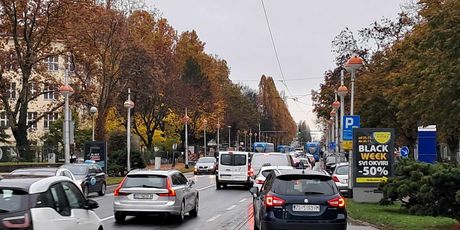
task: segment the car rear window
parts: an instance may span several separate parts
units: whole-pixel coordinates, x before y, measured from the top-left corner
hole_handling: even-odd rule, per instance
[[[28,202],[29,196],[27,192],[20,190],[16,189],[4,188],[0,188],[0,213],[6,213],[20,211],[28,209]]]
[[[232,165],[232,158],[230,154],[222,154],[220,158],[221,164],[224,165]]]
[[[122,187],[123,188],[137,188],[141,187],[148,188],[166,188],[166,176],[160,175],[128,175]]]
[[[275,193],[282,195],[314,195],[316,194],[321,195],[333,195],[338,193],[333,181],[327,177],[313,177],[301,175],[288,175],[277,177],[274,182],[271,190]]]
[[[333,174],[342,175],[347,175],[348,173],[348,165],[344,166],[341,166],[337,167],[335,173]]]
[[[66,165],[62,166],[64,167],[70,171],[75,175],[86,175],[88,171],[88,166],[78,165]]]
[[[242,166],[246,165],[246,155],[240,154],[221,154],[220,160],[220,164],[230,166]]]
[[[273,169],[268,169],[270,170],[265,170],[260,173],[265,177],[267,177],[270,173],[274,171]]]
[[[260,155],[254,155],[251,163],[254,167],[261,167],[265,164],[269,164],[272,166],[292,166],[286,155],[271,155],[267,154],[267,155],[262,154]]]
[[[234,164],[232,165],[237,166],[241,166],[246,165],[246,155],[236,154],[232,156],[234,157]]]

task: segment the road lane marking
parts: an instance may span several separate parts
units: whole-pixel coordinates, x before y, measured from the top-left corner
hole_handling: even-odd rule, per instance
[[[215,184],[211,184],[211,185],[201,188],[200,188],[196,190],[201,191],[215,186]]]
[[[225,210],[229,211],[236,207],[236,205],[233,205],[228,208]]]
[[[211,222],[215,220],[221,216],[221,214],[217,215],[207,220],[207,222]]]
[[[104,222],[113,218],[115,217],[113,215],[102,219],[100,220],[103,222]]]
[[[245,198],[241,200],[238,202],[241,203],[247,200],[247,198]]]

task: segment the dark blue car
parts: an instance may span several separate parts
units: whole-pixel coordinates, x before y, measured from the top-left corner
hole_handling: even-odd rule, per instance
[[[254,229],[266,230],[273,229],[346,229],[347,225],[347,214],[344,200],[331,177],[320,172],[308,170],[280,170],[279,172],[275,171],[268,175],[260,191],[256,188],[251,188],[250,192],[253,194],[254,220]]]

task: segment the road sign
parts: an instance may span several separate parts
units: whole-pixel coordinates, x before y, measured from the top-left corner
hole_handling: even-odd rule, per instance
[[[360,116],[344,116],[343,121],[342,128],[343,126],[343,140],[346,141],[352,141],[353,139],[353,128],[360,128]]]
[[[342,144],[342,148],[345,150],[352,150],[352,141],[343,141]]]
[[[408,158],[409,152],[409,148],[407,146],[403,146],[400,150],[400,152],[401,156],[406,158],[407,156]]]

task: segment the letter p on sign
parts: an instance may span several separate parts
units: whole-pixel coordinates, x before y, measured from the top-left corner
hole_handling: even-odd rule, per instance
[[[353,140],[353,128],[359,128],[360,126],[360,117],[358,116],[344,116],[343,121],[343,140],[345,140],[349,141]]]
[[[345,117],[345,128],[352,128],[353,124],[353,120],[354,121],[352,117]]]

